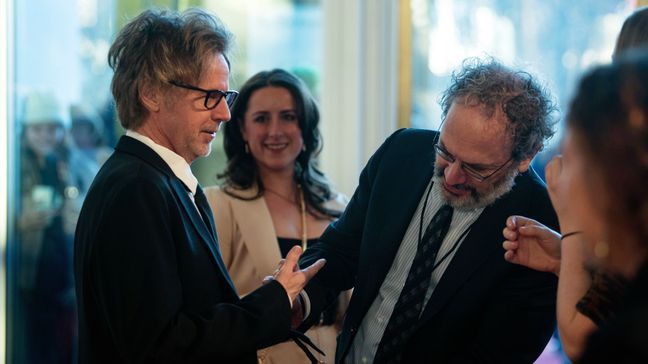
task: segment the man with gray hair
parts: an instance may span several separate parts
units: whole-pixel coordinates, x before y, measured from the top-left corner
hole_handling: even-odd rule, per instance
[[[300,261],[305,265],[325,257],[327,264],[305,289],[311,310],[302,327],[308,327],[337,292],[355,288],[338,342],[336,362],[355,363],[531,363],[540,354],[554,328],[556,280],[552,275],[538,272],[506,262],[501,255],[501,232],[508,216],[522,212],[554,228],[558,223],[543,183],[530,166],[532,159],[552,134],[552,114],[555,109],[548,94],[528,73],[509,69],[493,59],[464,61],[462,70],[453,75],[452,83],[442,98],[443,122],[440,132],[408,129],[400,130],[390,136],[372,157],[361,174],[358,188],[341,218],[330,225],[317,244],[310,247]]]
[[[199,10],[190,10],[181,14],[148,10],[129,22],[119,33],[109,52],[109,62],[114,71],[112,89],[120,120],[126,132],[94,180],[82,208],[75,237],[75,273],[79,320],[79,363],[116,363],[120,362],[181,363],[205,362],[256,363],[256,350],[285,340],[289,337],[292,302],[306,283],[324,265],[322,260],[301,271],[296,265],[301,248],[293,248],[268,283],[243,298],[238,297],[219,252],[212,214],[202,190],[189,167],[196,158],[207,155],[220,124],[230,119],[229,108],[238,93],[228,90],[230,66],[227,56],[231,35],[216,17]]]

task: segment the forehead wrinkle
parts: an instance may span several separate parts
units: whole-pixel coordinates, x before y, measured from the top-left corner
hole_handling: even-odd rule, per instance
[[[462,103],[453,105],[454,110],[448,115],[456,119],[451,121],[447,119],[442,131],[442,136],[446,136],[440,142],[450,154],[464,163],[474,166],[497,167],[504,162],[504,155],[501,161],[483,160],[491,156],[495,159],[500,158],[501,151],[484,150],[484,146],[496,148],[503,144],[494,144],[492,140],[501,140],[503,135],[505,135],[504,149],[508,150],[512,149],[512,139],[508,132],[507,123],[502,110],[494,107],[495,112],[488,112],[493,110],[484,104],[468,106]],[[470,152],[471,157],[466,157],[465,152]],[[476,120],[468,120],[470,118]]]

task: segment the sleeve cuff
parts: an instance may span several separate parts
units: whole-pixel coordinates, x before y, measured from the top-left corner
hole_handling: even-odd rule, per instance
[[[299,294],[301,298],[302,303],[302,307],[304,311],[304,315],[303,319],[304,321],[309,317],[311,309],[311,305],[309,297],[305,290],[302,290]]]

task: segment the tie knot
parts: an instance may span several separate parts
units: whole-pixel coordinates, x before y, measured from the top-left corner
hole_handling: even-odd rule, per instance
[[[445,218],[451,217],[453,214],[453,209],[450,205],[446,204],[442,206],[437,213],[440,217]]]
[[[433,242],[439,238],[441,238],[438,242],[439,246],[443,240],[442,238],[446,235],[448,231],[451,224],[453,212],[453,208],[449,205],[446,204],[439,208],[433,217],[428,226],[421,240],[419,240],[419,247],[422,244],[429,243],[431,238]]]
[[[197,185],[196,190],[195,196],[205,196],[203,191],[201,187],[199,186],[201,185]]]

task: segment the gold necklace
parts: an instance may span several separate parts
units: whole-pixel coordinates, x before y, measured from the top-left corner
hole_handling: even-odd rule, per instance
[[[302,191],[301,185],[298,184],[297,187],[299,192],[300,202],[301,213],[302,243],[302,249],[304,252],[307,248],[307,224],[306,207],[303,190]]]
[[[305,251],[307,247],[308,238],[307,221],[307,216],[306,205],[303,190],[300,184],[298,184],[297,189],[299,193],[299,205],[301,216],[301,231],[302,235],[301,242],[302,250]],[[265,191],[269,192],[290,203],[290,204],[297,205],[297,203],[291,199],[273,190],[266,188],[265,187]]]
[[[273,190],[266,188],[264,188],[264,190],[275,195],[280,198],[288,202],[293,205],[297,206],[297,202],[295,200],[285,196]]]

